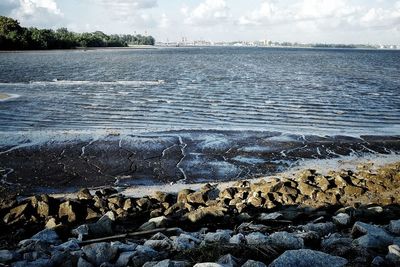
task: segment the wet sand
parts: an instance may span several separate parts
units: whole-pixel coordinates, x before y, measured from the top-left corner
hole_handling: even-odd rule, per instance
[[[17,144],[9,145],[3,144],[0,148],[0,168],[3,184],[13,189],[17,188],[20,194],[28,194],[40,192],[53,193],[73,192],[82,187],[118,186],[123,187],[175,184],[191,184],[209,182],[223,182],[262,177],[286,171],[305,162],[322,160],[327,159],[340,159],[347,156],[361,158],[367,155],[391,155],[399,161],[400,143],[400,136],[363,136],[359,137],[335,136],[292,135],[275,132],[204,131],[178,131],[136,135],[114,135],[86,140],[54,140],[41,143],[31,143],[29,139]]]

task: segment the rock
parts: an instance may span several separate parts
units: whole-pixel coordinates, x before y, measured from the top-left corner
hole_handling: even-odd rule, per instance
[[[5,263],[15,260],[17,258],[17,254],[16,253],[9,250],[0,250],[0,263]]]
[[[246,243],[246,239],[244,235],[240,233],[235,235],[234,235],[230,238],[229,243],[232,244],[241,245],[239,244],[244,244]]]
[[[121,267],[128,266],[129,263],[134,256],[136,252],[130,251],[126,252],[121,252],[115,264],[116,267]]]
[[[303,239],[293,234],[284,231],[282,232],[276,232],[270,235],[268,239],[268,242],[273,246],[283,250],[287,250],[300,249],[304,247],[304,243]]]
[[[55,218],[49,218],[46,223],[45,226],[46,229],[53,229],[60,225],[59,223],[58,225]]]
[[[172,244],[175,250],[179,251],[190,250],[188,249],[193,249],[196,245],[201,243],[201,240],[188,234],[180,234],[180,236],[174,239],[173,240]]]
[[[152,204],[152,203],[148,198],[144,197],[139,199],[136,202],[136,203],[141,209],[146,210],[150,208]]]
[[[223,190],[219,193],[219,198],[223,200],[226,199],[233,199],[236,192],[235,188],[229,187]]]
[[[199,191],[197,192],[191,193],[187,195],[187,200],[189,203],[200,204],[206,204],[204,203],[208,200],[207,199],[204,192]]]
[[[349,185],[347,185],[344,189],[344,191],[345,195],[352,196],[358,196],[362,195],[365,191],[365,189],[360,187]]]
[[[111,242],[111,246],[116,247],[119,253],[124,252],[134,251],[138,245],[134,243],[130,243],[126,244],[118,241],[114,242]]]
[[[264,201],[265,200],[261,197],[257,196],[252,196],[247,199],[247,203],[252,205],[254,207],[258,208],[262,206]]]
[[[159,251],[167,251],[171,249],[172,247],[172,241],[167,238],[166,238],[162,240],[147,240],[144,244],[144,246],[147,246]]]
[[[243,267],[267,267],[264,263],[257,261],[251,260],[249,260],[245,262],[242,266]]]
[[[227,209],[223,207],[215,206],[210,206],[212,207],[208,207],[200,208],[194,211],[190,212],[186,215],[189,220],[194,223],[207,218],[212,218],[223,217]]]
[[[381,248],[386,247],[393,243],[394,237],[389,234],[383,229],[379,227],[365,223],[361,222],[356,222],[353,226],[352,231],[352,235],[355,236],[364,235],[352,241],[357,245],[367,248]]]
[[[267,236],[259,232],[254,232],[247,235],[246,234],[246,238],[247,244],[257,246],[262,246],[267,245],[269,240]]]
[[[329,189],[331,184],[330,183],[328,179],[326,177],[322,176],[318,176],[315,178],[315,182],[319,188],[323,191],[325,191]]]
[[[231,237],[229,233],[225,231],[221,231],[219,232],[211,233],[207,233],[204,238],[204,241],[207,243],[229,243],[229,241]]]
[[[71,231],[71,233],[75,236],[77,236],[78,240],[82,241],[84,238],[85,237],[89,235],[89,226],[86,224],[82,225],[81,225]]]
[[[149,221],[150,223],[154,223],[157,228],[161,227],[165,227],[168,223],[168,221],[169,221],[167,217],[163,216],[158,216],[160,217],[155,217],[150,219]]]
[[[83,188],[82,190],[81,188],[77,194],[77,199],[80,200],[89,200],[93,199],[93,197],[90,192],[87,188]]]
[[[88,221],[92,220],[93,219],[99,218],[101,216],[100,213],[97,212],[90,208],[87,208],[86,211],[86,215],[87,213],[85,220]]]
[[[22,216],[23,214],[28,213],[29,213],[30,205],[29,203],[25,203],[11,209],[9,213],[4,217],[3,221],[6,223],[10,223],[14,221],[16,219]]]
[[[89,262],[88,261],[81,257],[80,257],[77,264],[77,267],[94,267],[94,265]]]
[[[68,251],[79,250],[80,248],[78,241],[79,240],[73,239],[70,240],[55,247],[55,249],[63,251]]]
[[[207,262],[205,263],[198,263],[193,266],[194,267],[225,267],[225,266],[218,263]]]
[[[346,226],[350,224],[351,218],[347,213],[340,213],[332,217],[333,222],[337,225],[340,226]]]
[[[38,240],[52,244],[55,244],[60,242],[60,239],[58,235],[54,230],[50,229],[45,229],[32,236],[31,239],[34,240]]]
[[[261,213],[259,217],[259,220],[262,221],[268,221],[275,220],[279,219],[283,217],[283,214],[278,212],[274,212],[272,213]]]
[[[311,199],[315,198],[313,196],[318,190],[319,192],[319,188],[315,186],[302,182],[299,182],[298,187],[299,191],[300,189],[301,194],[310,197]]]
[[[102,243],[96,243],[88,245],[82,247],[82,250],[85,254],[88,261],[93,264],[97,266],[101,265],[103,263],[112,261],[116,256],[117,254],[117,248],[111,246],[110,243],[104,242],[100,242]]]
[[[124,203],[123,207],[122,207],[125,211],[129,211],[133,209],[134,208],[134,204],[132,200],[133,199],[127,198]]]
[[[179,203],[186,203],[187,201],[187,196],[192,193],[196,191],[189,189],[184,189],[178,192],[177,201]]]
[[[391,220],[389,226],[389,231],[397,235],[400,235],[400,219],[398,220]]]
[[[188,262],[184,261],[173,261],[169,259],[164,260],[159,262],[154,262],[154,264],[148,265],[145,264],[143,267],[187,267],[191,266]]]
[[[388,248],[388,253],[386,257],[386,259],[397,266],[400,265],[400,247],[397,245],[390,245]]]
[[[313,231],[319,234],[320,238],[336,231],[336,229],[335,225],[331,222],[326,222],[328,223],[309,223],[301,228],[306,231]]]
[[[228,255],[221,256],[218,260],[217,263],[218,263],[226,267],[235,267],[239,265],[239,263],[238,265],[239,260],[230,254],[226,254]]]
[[[113,212],[110,211],[101,217],[97,222],[90,224],[88,224],[88,232],[89,236],[98,237],[109,235],[113,234],[113,222],[115,219]]]
[[[79,209],[79,204],[78,204],[75,202],[70,201],[66,201],[66,202],[60,204],[58,214],[60,219],[65,218],[71,223],[81,219],[80,216],[82,212]]]
[[[269,267],[288,267],[313,266],[336,267],[344,266],[347,264],[347,260],[341,257],[336,256],[332,256],[328,254],[321,252],[308,249],[301,249],[299,250],[290,250],[286,251],[269,265]]]

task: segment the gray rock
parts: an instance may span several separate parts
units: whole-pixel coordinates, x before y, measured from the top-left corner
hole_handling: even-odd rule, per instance
[[[93,264],[97,266],[101,265],[102,263],[109,262],[115,258],[117,253],[117,248],[110,245],[110,243],[104,242],[100,243],[96,243],[84,246],[82,250],[85,254],[88,261]]]
[[[124,252],[120,253],[120,254],[115,264],[116,267],[121,267],[128,266],[129,263],[134,256],[136,252],[132,251],[127,251],[129,252]]]
[[[216,232],[214,233],[207,233],[205,236],[204,241],[207,243],[228,243],[231,237],[229,233],[227,232]]]
[[[237,267],[238,265],[239,260],[230,254],[228,254],[219,258],[217,262],[218,263],[224,266],[229,267]]]
[[[117,248],[118,252],[127,252],[134,251],[138,245],[134,243],[130,243],[126,244],[118,241],[114,242],[111,242],[111,246]]]
[[[138,245],[135,251],[136,251],[142,256],[148,257],[151,258],[155,258],[158,254],[159,253],[150,247],[142,245]]]
[[[367,248],[381,248],[386,247],[392,243],[394,239],[390,234],[380,227],[361,222],[356,222],[352,229],[352,235],[357,236],[361,234],[362,236],[354,240],[354,244]]]
[[[301,249],[299,250],[290,250],[286,251],[269,265],[269,267],[309,267],[313,266],[336,267],[344,266],[347,264],[347,260],[341,257],[334,256],[321,252],[308,249]]]
[[[161,227],[162,227],[166,226],[169,220],[168,221],[167,217],[163,216],[159,216],[159,217],[152,218],[148,221],[151,223],[154,223],[156,227],[156,228]]]
[[[300,249],[304,247],[304,243],[303,239],[293,234],[284,231],[282,232],[276,232],[270,235],[268,239],[269,239],[268,242],[275,247],[279,248],[283,250],[298,249]]]
[[[55,247],[55,249],[63,251],[68,251],[79,250],[80,248],[78,241],[76,239],[72,239]]]
[[[350,224],[351,218],[347,213],[340,213],[332,217],[333,222],[337,225],[340,226],[346,226]]]
[[[159,262],[157,262],[153,265],[150,266],[154,267],[186,267],[191,266],[188,262],[184,261],[174,261],[167,259]]]
[[[243,267],[267,267],[264,263],[257,261],[251,260],[249,260],[245,262],[242,266]]]
[[[258,246],[262,246],[267,245],[269,240],[267,236],[259,232],[253,232],[255,233],[251,233],[247,235],[246,234],[246,238],[247,244],[252,245]]]
[[[82,241],[84,238],[85,237],[89,235],[89,226],[86,224],[82,225],[81,225],[71,231],[72,235],[77,236],[78,240]]]
[[[350,249],[353,241],[351,238],[346,238],[337,233],[335,233],[327,238],[322,240],[321,244],[321,248],[326,252],[334,251],[338,249],[345,248]]]
[[[197,245],[201,243],[201,240],[188,234],[182,234],[178,237],[174,238],[172,244],[174,249],[178,251],[180,251],[192,249]]]
[[[5,263],[10,261],[14,261],[21,257],[20,256],[18,253],[8,250],[0,250],[0,263]]]
[[[229,242],[230,244],[234,244],[238,245],[246,243],[246,239],[244,235],[240,233],[235,235],[234,235],[230,238]]]
[[[390,221],[389,227],[389,231],[395,234],[400,235],[400,219],[398,220],[394,220]]]
[[[303,230],[308,231],[313,231],[317,233],[321,237],[325,236],[336,231],[336,229],[335,225],[331,222],[326,222],[328,223],[310,223],[306,225],[301,227]]]
[[[400,265],[400,247],[397,245],[390,245],[388,248],[388,253],[386,257],[386,259],[397,266]]]
[[[144,244],[144,246],[147,246],[152,248],[156,250],[170,250],[172,247],[172,242],[170,239],[166,238],[163,240],[147,240]]]
[[[39,240],[52,244],[56,244],[60,242],[60,239],[58,235],[54,230],[49,229],[45,229],[32,236],[31,239],[34,240]]]
[[[77,267],[94,267],[94,265],[89,262],[88,261],[81,257],[80,257],[77,264]]]
[[[208,262],[204,263],[198,263],[193,266],[194,267],[225,267],[225,266],[218,263]]]

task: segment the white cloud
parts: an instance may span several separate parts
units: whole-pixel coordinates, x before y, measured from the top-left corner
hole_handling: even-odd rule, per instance
[[[205,0],[197,6],[191,10],[185,6],[181,10],[185,18],[185,23],[192,25],[201,26],[210,26],[223,23],[229,20],[231,17],[230,11],[227,5],[225,0]]]
[[[291,25],[303,30],[321,31],[331,29],[350,30],[374,28],[378,27],[382,28],[393,29],[400,26],[400,0],[391,7],[384,8],[368,7],[366,5],[360,6],[351,1],[339,0],[332,1],[330,0],[301,0],[287,4],[288,2],[270,1],[263,1],[257,9],[237,19],[238,24],[247,26],[252,25],[256,26],[281,25]]]

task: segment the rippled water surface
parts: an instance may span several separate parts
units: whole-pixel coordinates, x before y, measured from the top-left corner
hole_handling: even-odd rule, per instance
[[[171,49],[129,50],[57,51],[13,53],[0,53],[0,92],[21,96],[0,102],[0,131],[65,130],[90,130],[109,129],[135,131],[158,131],[188,129],[246,130],[277,131],[334,134],[400,134],[400,51],[327,50],[244,48],[169,48]]]

